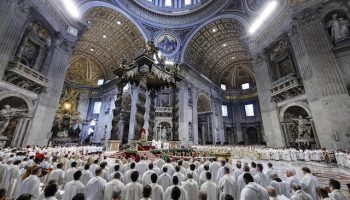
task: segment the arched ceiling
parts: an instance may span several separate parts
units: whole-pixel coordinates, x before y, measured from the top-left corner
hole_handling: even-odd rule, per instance
[[[241,36],[245,35],[245,31],[240,24],[240,23],[233,19],[219,19],[207,25],[199,30],[190,41],[185,51],[184,61],[205,76],[215,83],[220,84],[224,72],[231,71],[233,68],[241,66],[245,69],[251,69],[250,58],[245,45],[241,40]],[[228,73],[237,76],[241,73]],[[238,77],[228,77],[232,80]]]
[[[237,91],[238,90],[240,91],[242,88],[242,84],[249,83],[251,88],[252,86],[253,88],[256,84],[256,83],[253,70],[249,67],[246,67],[250,65],[235,65],[232,67],[230,67],[225,70],[220,78],[220,84],[225,84],[227,88],[227,90],[233,90]]]
[[[67,75],[67,79],[75,83],[79,83],[83,82],[95,85],[98,83],[93,84],[90,80],[80,81],[82,80],[70,80],[69,77],[73,77],[79,74],[86,74],[87,71],[95,73],[84,77],[88,78],[95,77],[102,77],[106,79],[113,77],[113,71],[117,69],[119,66],[120,59],[124,56],[128,59],[132,58],[144,48],[145,40],[135,25],[128,19],[120,13],[109,8],[103,7],[96,7],[85,13],[83,19],[89,24],[89,28],[82,36],[78,42],[73,53]],[[94,66],[94,69],[86,69],[93,66]],[[84,59],[77,59],[80,58],[88,58],[88,60]]]

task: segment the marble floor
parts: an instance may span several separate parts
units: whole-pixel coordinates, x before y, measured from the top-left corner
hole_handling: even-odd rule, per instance
[[[288,169],[296,169],[297,177],[300,178],[303,176],[301,168],[305,166],[310,168],[312,174],[317,177],[319,181],[322,186],[328,186],[328,182],[330,178],[336,179],[341,182],[343,190],[347,190],[346,184],[350,183],[350,169],[344,168],[340,168],[335,164],[330,164],[314,162],[305,162],[299,161],[295,162],[279,161],[255,161],[255,162],[264,164],[264,169],[267,168],[267,163],[270,162],[272,163],[274,168],[282,179],[286,177],[285,171]],[[246,162],[250,164],[253,160],[245,159],[241,159],[242,162]]]

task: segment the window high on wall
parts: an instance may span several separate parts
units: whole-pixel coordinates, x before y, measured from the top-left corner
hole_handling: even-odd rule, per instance
[[[104,79],[99,79],[97,82],[98,87],[99,86],[104,84]]]
[[[243,84],[242,85],[242,90],[246,90],[250,88],[250,84],[249,83],[245,83]]]
[[[165,0],[165,6],[172,6],[172,0]]]
[[[101,102],[95,102],[94,105],[93,110],[93,114],[99,114],[100,112],[101,106]]]
[[[254,108],[253,104],[249,104],[245,105],[245,110],[246,116],[251,117],[251,116],[255,116],[254,112]]]
[[[227,105],[222,105],[222,116],[227,117],[228,117],[228,110]]]
[[[227,89],[225,84],[221,84],[221,89],[225,91],[227,90],[225,89]]]
[[[186,0],[184,1],[185,5],[191,5],[192,4],[192,0]]]

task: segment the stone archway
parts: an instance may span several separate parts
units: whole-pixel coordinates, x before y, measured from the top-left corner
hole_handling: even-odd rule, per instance
[[[19,94],[14,94],[5,92],[0,94],[0,106],[1,112],[0,120],[1,126],[1,133],[9,139],[4,146],[22,146],[24,140],[26,136],[27,129],[33,112],[33,105],[31,101],[24,96]]]
[[[258,130],[254,127],[248,127],[245,132],[247,140],[247,144],[250,145],[255,145],[259,144],[259,139]]]
[[[312,134],[312,140],[314,140],[314,144],[312,144],[317,146],[318,142],[316,135],[312,118],[311,112],[306,102],[297,102],[285,106],[281,109],[280,114],[280,118],[282,130],[285,140],[286,145],[289,147],[296,147],[298,146],[297,142],[296,142],[299,136],[298,125],[298,120],[300,117],[305,120],[309,121],[310,125],[309,126],[311,130]]]
[[[212,132],[212,107],[210,101],[210,100],[206,95],[202,94],[198,96],[197,103],[198,123],[198,143],[203,145],[207,144],[211,144],[213,143]]]

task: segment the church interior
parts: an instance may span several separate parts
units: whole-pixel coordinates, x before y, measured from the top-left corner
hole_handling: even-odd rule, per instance
[[[350,0],[1,0],[0,8],[0,149],[21,148],[32,146],[39,148],[57,148],[77,146],[87,153],[126,151],[130,153],[134,150],[153,152],[152,157],[159,151],[179,149],[173,156],[189,154],[190,149],[197,149],[195,155],[202,158],[211,155],[223,158],[236,156],[244,159],[318,161],[310,168],[329,175],[317,177],[328,184],[328,176],[336,176],[342,183],[343,190],[350,181],[350,33]],[[315,158],[304,158],[305,151],[315,153]],[[280,150],[280,158],[274,158],[273,152]],[[289,150],[287,159],[281,150]],[[286,163],[279,168],[284,170]]]

